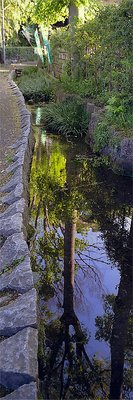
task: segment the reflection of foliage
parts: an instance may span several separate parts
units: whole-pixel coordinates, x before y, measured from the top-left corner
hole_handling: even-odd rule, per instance
[[[95,325],[96,323],[97,330],[95,335],[96,339],[102,341],[102,340],[106,341],[110,343],[112,332],[113,325],[114,319],[115,296],[114,294],[113,294],[109,295],[103,296],[104,304],[104,312],[103,316],[97,316],[95,320]],[[130,316],[128,324],[127,340],[126,347],[126,359],[128,358],[128,354],[130,354],[132,347],[132,316],[130,311]]]
[[[80,399],[81,397],[85,399],[86,397],[95,398],[98,396],[99,391],[105,395],[105,390],[108,373],[103,376],[103,361],[98,361],[95,357],[91,363],[84,346],[88,341],[86,332],[80,325],[79,321],[74,313],[68,316],[64,313],[60,319],[52,321],[46,328],[46,337],[47,347],[44,362],[44,385],[43,394],[49,399],[50,394],[52,398],[56,398],[55,395],[62,399]],[[70,333],[69,328],[71,324],[73,327],[73,332]],[[55,387],[57,392],[54,394]]]
[[[113,322],[114,318],[113,308],[114,306],[115,296],[113,295],[105,295],[107,296],[103,296],[104,304],[104,310],[105,312],[103,316],[97,316],[95,321],[97,329],[95,336],[96,339],[99,340],[104,340],[108,342],[110,342],[112,331]]]
[[[56,236],[56,234],[54,231],[50,230],[49,232],[45,232],[44,238],[39,238],[38,241],[38,247],[37,251],[39,255],[42,259],[43,261],[45,258],[45,268],[43,273],[44,277],[46,280],[47,284],[51,285],[55,284],[61,280],[62,274],[63,253],[63,238],[60,236]]]
[[[79,321],[74,311],[73,305],[74,283],[74,273],[75,267],[80,266],[79,258],[81,253],[88,250],[88,241],[84,237],[75,239],[76,227],[76,223],[82,208],[86,211],[86,205],[84,199],[84,192],[82,192],[82,182],[84,178],[82,171],[82,164],[84,164],[84,160],[76,160],[74,169],[72,168],[73,152],[68,154],[67,161],[56,143],[52,153],[50,146],[46,146],[46,157],[43,156],[40,166],[33,164],[33,177],[31,183],[31,190],[35,186],[37,192],[35,200],[32,203],[34,217],[36,224],[37,218],[34,211],[43,218],[43,225],[44,231],[36,240],[34,250],[36,259],[34,265],[34,269],[37,273],[39,281],[39,294],[44,289],[44,299],[49,298],[48,288],[52,294],[52,287],[56,293],[57,284],[61,282],[63,270],[63,257],[64,259],[64,312],[61,317],[59,323],[54,326],[54,321],[46,327],[46,346],[45,357],[39,361],[42,367],[45,380],[45,395],[48,399],[50,395],[55,398],[55,383],[58,394],[58,398],[62,399],[69,395],[73,398],[85,398],[89,393],[92,398],[99,392],[103,393],[106,386],[103,376],[101,377],[103,366],[100,362],[90,360],[85,348],[87,341],[86,333]],[[82,218],[78,226],[79,233],[83,230],[85,236],[88,228],[86,223],[86,228],[82,227]],[[86,259],[82,261],[82,266],[88,267],[87,255]],[[74,250],[76,255],[74,263]],[[40,211],[38,206],[40,203]],[[52,332],[52,340],[50,332]]]
[[[56,290],[54,283],[61,283],[63,267],[64,236],[68,245],[68,253],[73,256],[70,260],[74,260],[74,254],[71,253],[75,246],[76,258],[76,267],[86,267],[86,272],[91,271],[91,266],[88,268],[90,262],[89,253],[89,247],[86,239],[86,235],[90,221],[96,221],[101,228],[105,242],[106,248],[111,259],[118,264],[123,278],[127,270],[123,270],[129,248],[127,244],[129,232],[126,228],[126,222],[129,218],[131,211],[124,199],[119,196],[117,177],[113,177],[108,173],[108,180],[103,175],[103,170],[92,169],[92,163],[78,154],[74,164],[75,151],[74,146],[70,148],[67,143],[62,150],[62,141],[56,139],[53,145],[51,137],[48,136],[40,151],[37,143],[36,150],[37,156],[33,163],[31,186],[31,193],[32,197],[31,206],[33,219],[37,228],[39,228],[39,234],[36,241],[34,250],[37,256],[34,264],[34,268],[41,280],[41,295],[44,289],[44,299],[52,297]],[[46,368],[47,372],[46,387],[49,391],[49,384],[48,379],[51,380],[51,397],[55,395],[55,387],[65,392],[67,383],[66,376],[67,375],[69,388],[68,393],[74,398],[79,396],[85,398],[89,394],[90,398],[98,398],[99,389],[102,393],[101,382],[101,377],[105,389],[109,382],[109,370],[104,372],[104,365],[100,366],[98,362],[91,360],[89,366],[81,343],[78,334],[82,329],[78,331],[75,327],[79,322],[73,311],[70,315],[70,308],[68,305],[69,315],[64,313],[60,319],[58,333],[53,335],[57,340],[50,344],[49,349],[53,351],[48,354]],[[109,341],[115,314],[113,307],[114,301],[114,296],[110,295],[105,298],[105,312],[103,317],[97,317],[97,339]],[[70,301],[70,288],[72,288],[71,295],[71,301],[73,296],[74,266],[71,261],[71,275],[66,292],[67,305]],[[69,247],[75,235],[76,227],[76,220],[78,223],[78,234],[85,233],[81,240],[79,235],[74,242],[74,246]],[[75,339],[79,345],[79,356],[82,352],[81,362],[78,363],[76,348]],[[122,188],[121,195],[126,192],[126,185],[124,186],[122,179]],[[63,384],[63,389],[60,388],[60,381],[57,385],[57,376]],[[67,257],[66,266],[66,271],[69,264],[69,257]],[[93,259],[93,253],[91,253],[93,261],[97,262],[102,260]],[[73,335],[71,332],[70,325],[75,332]],[[124,298],[123,297],[122,310],[124,310]],[[126,347],[126,361],[128,352]],[[64,268],[64,283],[65,281],[65,270]],[[72,358],[72,368],[70,371],[71,363]],[[62,285],[58,285],[59,290]],[[122,293],[124,293],[124,284],[123,289]]]
[[[66,180],[66,176],[65,167],[66,161],[64,156],[62,153],[58,143],[56,142],[52,147],[52,153],[51,155],[49,143],[46,142],[46,150],[45,152],[46,156],[41,159],[39,165],[37,158],[34,159],[32,165],[32,171],[30,187],[31,187],[31,198],[33,199],[35,192],[36,196],[33,202],[33,206],[32,215],[36,215],[38,204],[41,198],[41,216],[45,215],[44,214],[44,205],[47,204],[48,209],[49,217],[50,219],[50,212],[54,207],[52,203],[58,201],[58,209],[60,213],[60,208],[61,206],[59,197],[61,197],[61,190],[64,185]],[[36,151],[38,153],[38,146]],[[48,155],[47,152],[47,146],[48,148]],[[44,202],[42,205],[42,201]]]
[[[113,295],[108,295],[104,296],[104,309],[105,313],[101,316],[97,316],[95,320],[95,322],[97,330],[95,336],[96,339],[100,341],[104,340],[110,344],[110,343],[112,339],[112,333],[115,315],[114,313],[115,307],[115,301],[121,301],[116,298],[116,300],[115,300],[115,296],[112,294]],[[124,350],[125,360],[125,364],[123,372],[123,384],[125,399],[130,399],[130,395],[132,390],[132,340],[132,314],[130,310],[130,313],[128,321],[127,330],[126,341]],[[119,309],[119,313],[120,315],[123,311],[122,307],[120,311]],[[117,359],[118,355],[116,352],[116,357]],[[121,346],[121,353],[122,351],[123,350]],[[121,329],[121,326],[119,326],[119,329]],[[121,340],[121,336],[120,339],[118,340]],[[116,350],[117,352],[117,347]]]

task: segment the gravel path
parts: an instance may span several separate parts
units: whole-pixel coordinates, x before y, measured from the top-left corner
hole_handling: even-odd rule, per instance
[[[16,97],[13,93],[8,83],[8,75],[9,71],[5,71],[0,68],[0,186],[4,184],[9,178],[5,170],[9,165],[12,161],[14,152],[11,148],[11,145],[15,142],[17,138],[20,134],[20,116]]]

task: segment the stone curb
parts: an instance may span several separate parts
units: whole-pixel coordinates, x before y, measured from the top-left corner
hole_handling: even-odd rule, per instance
[[[2,397],[3,399],[14,400],[37,400],[37,378],[38,374],[37,353],[37,308],[36,291],[33,284],[33,276],[30,263],[30,256],[28,246],[26,241],[27,237],[28,214],[29,194],[29,180],[30,168],[34,144],[33,134],[31,130],[30,113],[26,108],[24,97],[13,80],[14,74],[13,70],[8,77],[8,83],[12,92],[17,97],[17,104],[20,112],[21,128],[20,134],[18,138],[11,148],[15,149],[15,153],[12,164],[6,170],[7,173],[12,171],[12,178],[0,190],[5,194],[0,200],[1,204],[9,206],[4,212],[0,214],[0,234],[1,242],[0,265],[0,292],[1,302],[0,313],[1,323],[0,334],[3,340],[0,343],[0,384],[10,391],[11,393]]]

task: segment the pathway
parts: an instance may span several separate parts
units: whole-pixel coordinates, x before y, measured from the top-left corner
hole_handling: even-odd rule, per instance
[[[0,172],[1,170],[0,177],[0,186],[7,181],[8,177],[5,172],[6,166],[7,168],[12,160],[13,155],[13,151],[10,146],[15,142],[17,138],[20,134],[20,114],[19,109],[17,103],[17,99],[10,87],[8,81],[8,75],[9,71],[4,70],[0,69]]]

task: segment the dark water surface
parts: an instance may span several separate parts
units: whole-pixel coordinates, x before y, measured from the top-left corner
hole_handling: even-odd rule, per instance
[[[32,261],[39,302],[39,370],[41,385],[41,399],[110,399],[132,399],[131,382],[131,279],[131,237],[132,221],[131,217],[132,209],[131,182],[129,178],[121,177],[113,174],[107,167],[103,168],[99,160],[90,153],[86,145],[81,140],[77,142],[67,141],[56,135],[47,134],[43,125],[43,108],[38,107],[33,112],[33,117],[36,141],[31,176],[30,191],[31,225],[35,228],[31,241]]]

